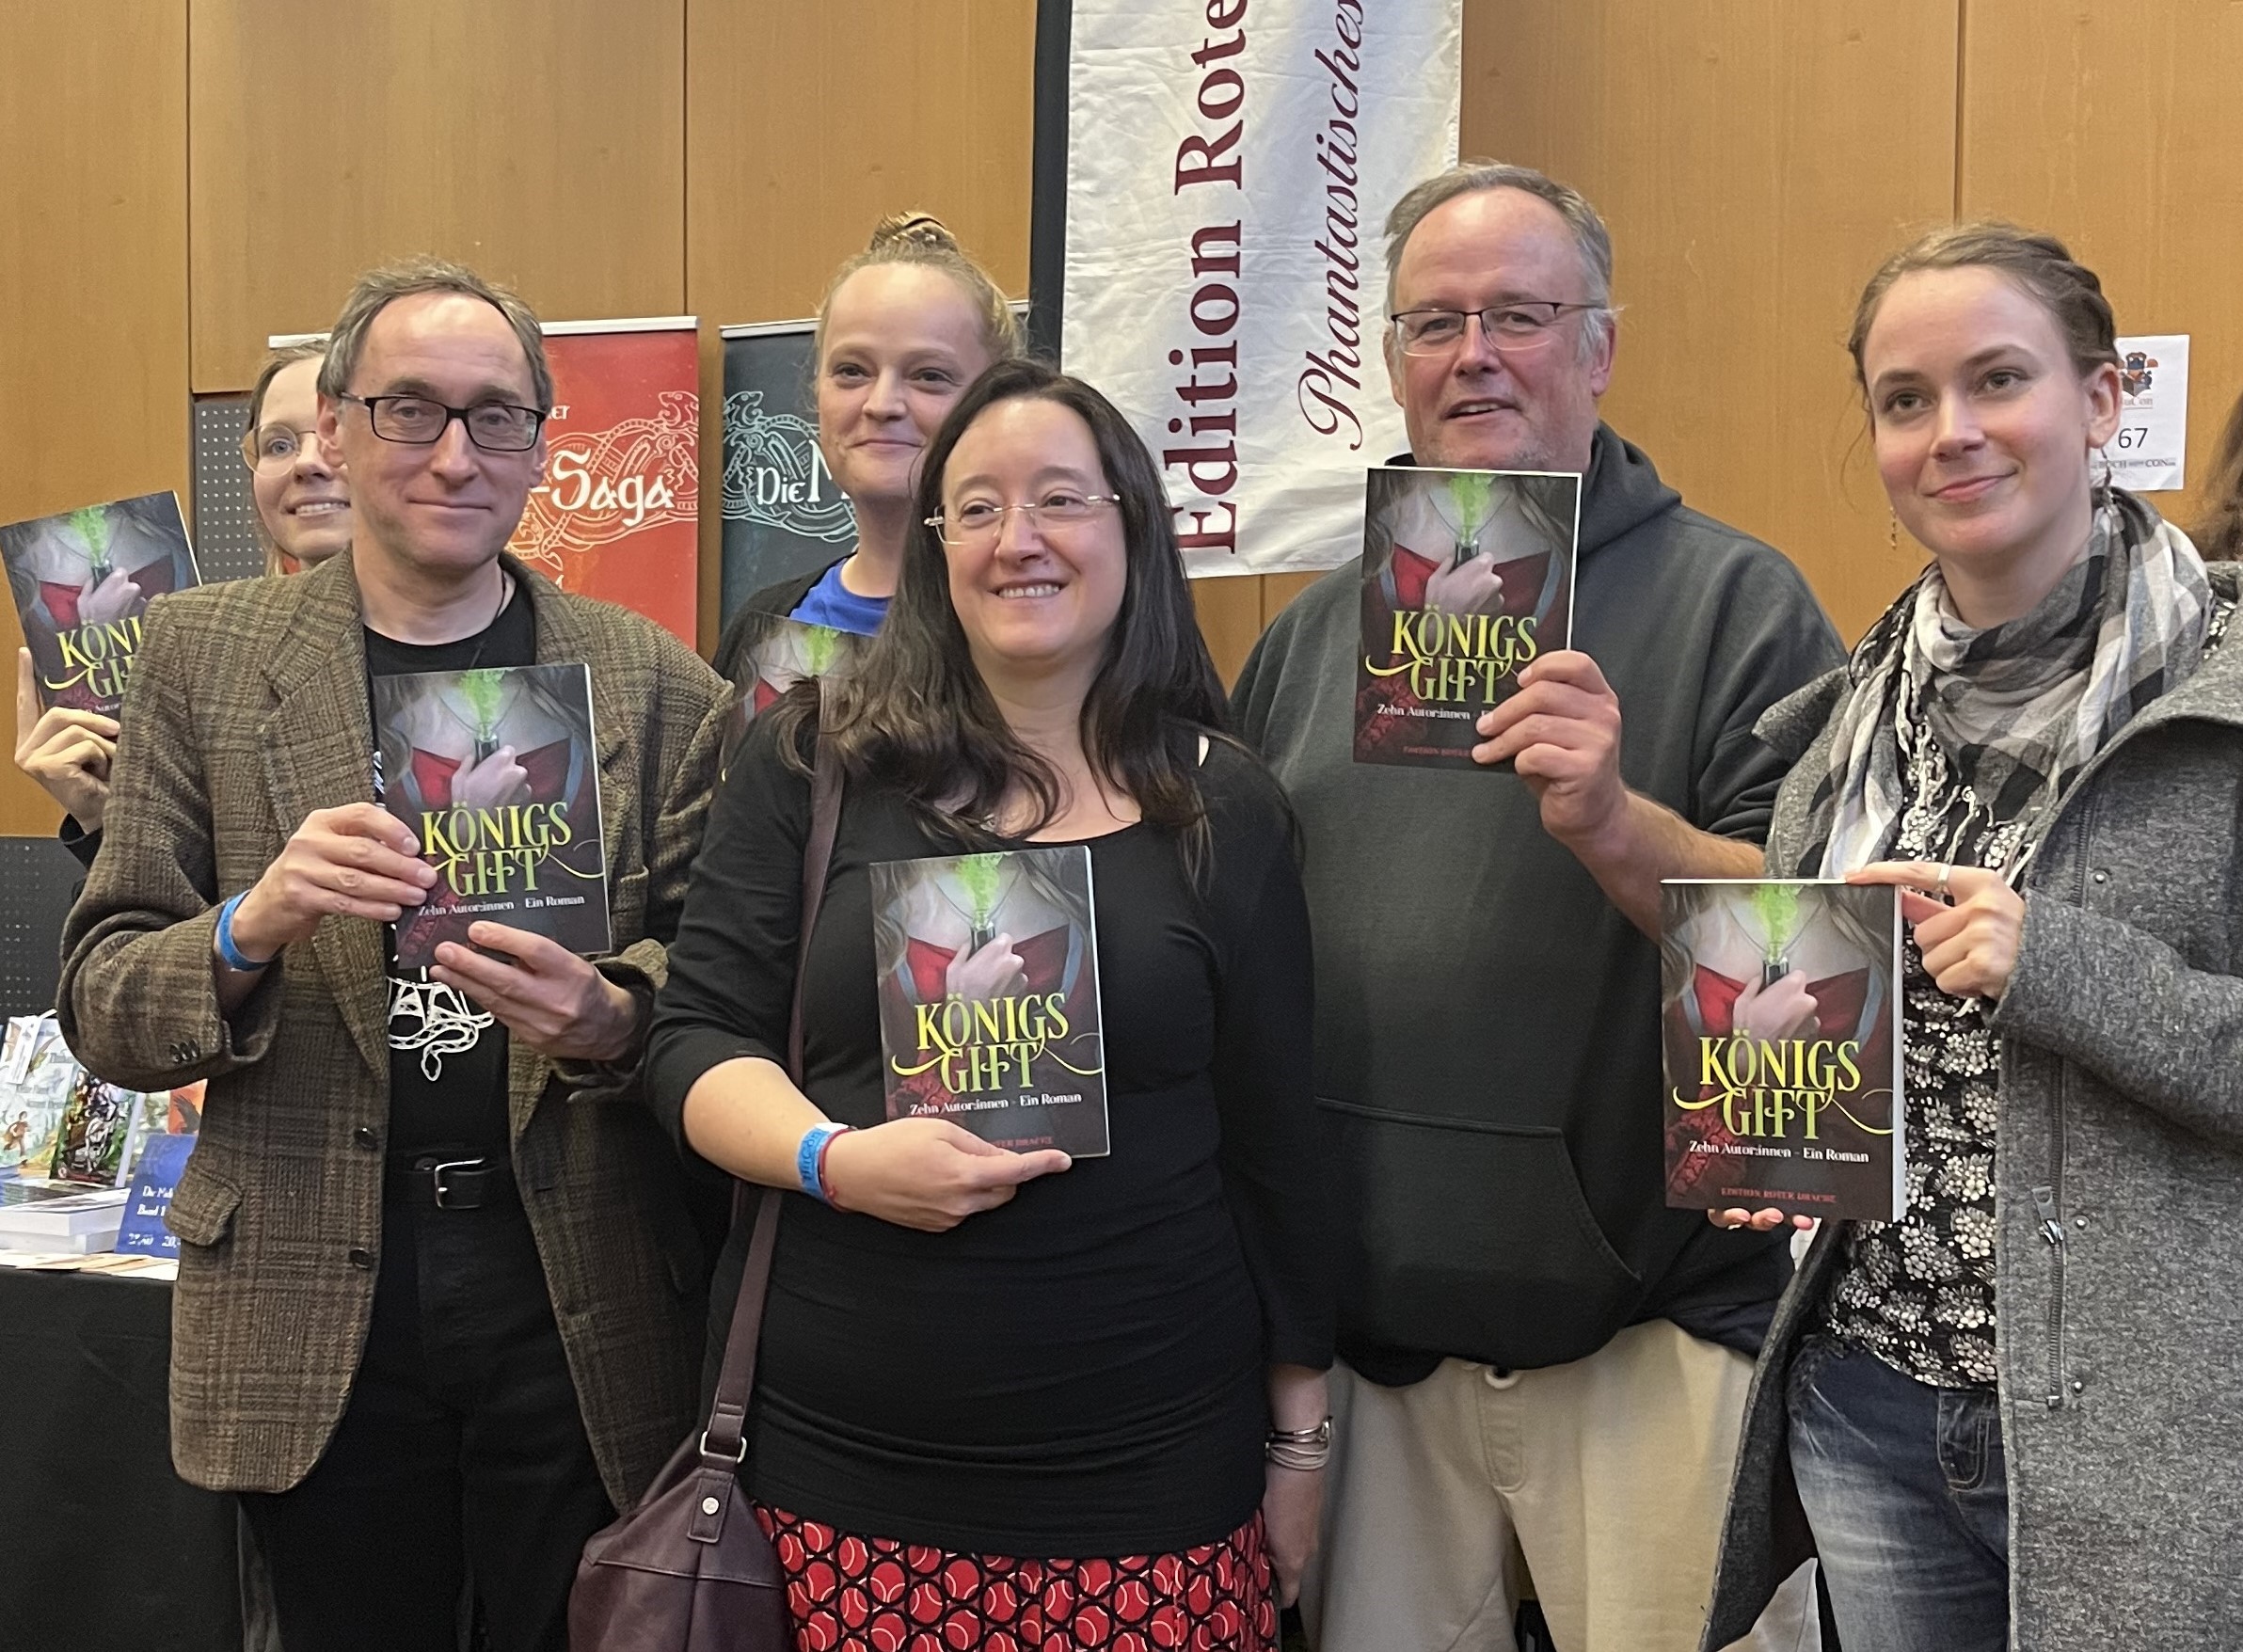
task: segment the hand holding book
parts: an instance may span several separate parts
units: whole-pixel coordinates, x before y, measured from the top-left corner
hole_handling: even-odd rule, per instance
[[[1019,1152],[992,1144],[945,1119],[911,1116],[837,1136],[827,1149],[826,1185],[835,1206],[923,1231],[945,1232],[970,1215],[1007,1204],[1025,1183],[1072,1168],[1069,1154],[1052,1148]]]
[[[459,991],[503,1024],[513,1035],[549,1056],[565,1060],[620,1061],[633,1055],[642,1034],[640,1002],[629,991],[608,980],[589,961],[541,934],[483,920],[469,927],[468,946],[446,941],[437,947],[430,978]]]
[[[59,707],[41,711],[33,656],[28,647],[19,647],[16,701],[17,723],[16,765],[64,807],[88,834],[102,829],[108,793],[108,774],[119,725],[114,717]]]
[[[1622,715],[1617,698],[1591,656],[1564,649],[1540,656],[1519,671],[1518,691],[1482,715],[1476,724],[1483,742],[1471,748],[1472,760],[1486,766],[1510,763],[1537,797],[1545,831],[1572,848],[1595,838],[1625,808],[1627,793],[1618,771]]]
[[[250,958],[270,959],[294,943],[310,937],[326,915],[343,915],[388,923],[423,902],[437,874],[416,856],[417,844],[408,829],[380,806],[363,802],[310,812],[237,909],[231,929],[238,948]]]
[[[1901,889],[1901,913],[1919,946],[1927,971],[1942,993],[1960,998],[1978,996],[1999,1000],[2018,958],[2026,905],[2001,873],[1983,868],[1912,862],[1878,863],[1847,874],[1850,884],[1889,884]]]

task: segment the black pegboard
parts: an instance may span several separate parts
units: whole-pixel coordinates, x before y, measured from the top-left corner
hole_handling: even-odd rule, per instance
[[[248,469],[243,459],[241,442],[247,418],[247,397],[239,395],[199,397],[193,401],[193,541],[201,576],[205,582],[259,576],[264,571],[263,548],[256,526]]]
[[[59,968],[59,944],[63,923],[84,877],[83,867],[55,836],[0,835],[0,1015],[38,1014],[53,1007]]]

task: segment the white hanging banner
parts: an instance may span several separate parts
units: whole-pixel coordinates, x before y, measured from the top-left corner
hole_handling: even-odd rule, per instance
[[[1461,0],[1074,0],[1070,52],[1063,361],[1122,408],[1163,468],[1190,573],[1199,576],[1311,570],[1339,565],[1360,549],[1365,470],[1407,445],[1380,355],[1386,278],[1378,229],[1400,194],[1456,160]]]
[[[2122,373],[2121,427],[2104,452],[2110,464],[2113,482],[2135,493],[2184,488],[2188,390],[2189,335],[2141,335],[2116,339]]]

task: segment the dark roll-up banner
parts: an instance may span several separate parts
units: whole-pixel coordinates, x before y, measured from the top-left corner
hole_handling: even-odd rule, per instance
[[[854,513],[835,485],[818,446],[810,367],[813,320],[724,326],[724,393],[720,624],[727,622],[748,597],[769,584],[822,568],[846,553],[854,542]]]
[[[1043,0],[1038,10],[1036,166],[1030,254],[1039,327],[1058,331],[1065,368],[1094,384],[1119,405],[1163,467],[1189,570],[1197,576],[1318,569],[1346,562],[1361,546],[1363,471],[1406,445],[1380,357],[1386,276],[1378,229],[1397,198],[1456,159],[1461,0]]]

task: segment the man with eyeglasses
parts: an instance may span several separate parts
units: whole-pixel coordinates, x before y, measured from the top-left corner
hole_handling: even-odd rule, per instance
[[[1599,421],[1615,342],[1608,232],[1579,194],[1528,168],[1471,162],[1419,185],[1390,214],[1387,369],[1411,441],[1405,464],[1583,473],[1574,646],[1531,663],[1519,692],[1481,721],[1478,762],[1515,761],[1517,776],[1356,765],[1350,760],[1360,567],[1350,562],[1288,607],[1249,659],[1234,693],[1242,729],[1285,783],[1302,820],[1318,971],[1318,1091],[1341,1137],[1348,1227],[1326,1540],[1303,1599],[1323,1652],[1511,1648],[1524,1565],[1563,1652],[1678,1652],[1696,1645],[1751,1362],[1789,1269],[1783,1243],[1726,1232],[1663,1204],[1657,929],[1662,877],[1754,877],[1781,766],[1751,733],[1762,710],[1841,659],[1832,629],[1798,573],[1775,551],[1685,507],[1644,454]],[[1455,613],[1495,611],[1502,582],[1482,556],[1433,576],[1426,604]]]
[[[720,680],[689,651],[638,615],[562,593],[502,551],[541,470],[552,389],[537,321],[519,298],[432,259],[361,277],[336,325],[321,373],[317,440],[352,477],[354,545],[302,576],[211,587],[153,604],[123,718],[106,843],[67,927],[60,1009],[70,1044],[97,1073],[141,1089],[209,1080],[202,1132],[169,1213],[182,1242],[171,1373],[174,1459],[190,1483],[240,1492],[270,1566],[282,1637],[292,1650],[453,1648],[465,1585],[494,1652],[565,1645],[566,1595],[582,1542],[644,1488],[695,1414],[705,1268],[681,1166],[637,1093],[636,1062],[700,833],[723,720]],[[391,926],[434,882],[409,831],[385,812],[369,703],[372,676],[547,662],[590,664],[614,950],[589,962],[537,936],[485,921],[425,973],[396,966]],[[503,746],[437,779],[453,804],[501,805],[521,795],[530,755]]]

